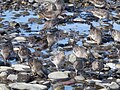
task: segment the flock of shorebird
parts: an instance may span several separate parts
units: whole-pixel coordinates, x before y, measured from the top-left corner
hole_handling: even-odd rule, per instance
[[[46,71],[44,66],[43,66],[42,62],[41,62],[35,58],[34,57],[31,53],[31,52],[27,46],[23,45],[20,46],[18,51],[16,55],[16,53],[13,48],[13,46],[11,40],[9,40],[2,44],[1,54],[5,62],[5,64],[7,64],[7,60],[14,56],[15,57],[20,57],[18,58],[22,64],[27,58],[28,60],[28,62],[33,72],[39,75],[44,75],[45,71]],[[60,15],[61,15],[65,8],[64,0],[39,0],[39,15],[46,19],[47,21],[45,23],[44,29],[49,28],[51,28],[57,25],[57,20]],[[88,59],[89,57],[88,51],[85,47],[76,45],[74,45],[73,48],[73,54],[78,58],[83,58],[81,59],[76,60],[73,62],[73,66],[76,72],[76,74],[80,71],[85,67],[86,61],[83,59]],[[111,17],[108,11],[102,8],[107,6],[108,9],[109,7],[107,4],[105,0],[85,0],[85,2],[89,2],[93,4],[93,5],[98,8],[95,8],[89,11],[94,15],[94,16],[99,18],[100,19],[104,18],[111,19]],[[90,32],[88,36],[97,43],[97,45],[101,44],[102,42],[102,31],[95,27],[91,24]],[[55,64],[56,68],[59,69],[64,62],[65,60],[65,55],[64,51],[59,51],[51,58],[52,63]],[[103,67],[103,62],[102,62],[98,60],[96,62],[96,60],[92,62],[92,69],[95,70],[101,70]],[[111,30],[111,35],[114,40],[115,41],[120,42],[120,32],[115,30]],[[47,38],[48,43],[51,42],[53,43],[55,38],[54,37],[51,41],[51,37],[49,34]],[[50,45],[47,46],[51,46],[51,43]]]

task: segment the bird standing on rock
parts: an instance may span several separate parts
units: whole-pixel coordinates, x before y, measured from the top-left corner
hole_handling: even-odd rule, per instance
[[[47,70],[43,65],[42,61],[37,59],[38,58],[30,58],[28,62],[29,67],[30,65],[31,70],[34,75],[39,75],[41,77],[47,77],[48,71]]]
[[[88,37],[89,37],[97,43],[98,45],[102,43],[102,34],[101,30],[99,30],[92,25],[91,24],[90,32]]]
[[[64,51],[60,51],[52,57],[52,62],[56,67],[56,69],[58,69],[64,64],[65,60],[65,55]]]
[[[29,59],[31,54],[31,52],[25,45],[21,45],[19,48],[18,53],[19,56],[21,61],[20,60],[21,63],[25,61],[23,60]]]
[[[5,63],[5,66],[7,64],[7,60],[11,59],[10,58],[15,56],[15,53],[13,49],[13,45],[11,41],[12,40],[9,40],[3,44],[2,45],[1,53]]]
[[[80,58],[80,59],[75,61],[73,64],[73,66],[75,70],[76,75],[78,75],[78,73],[81,73],[81,75],[85,66],[85,61],[84,60]]]
[[[111,35],[115,42],[120,42],[120,31],[116,30],[112,30]]]
[[[54,26],[56,22],[53,23],[52,20],[56,21],[59,15],[61,15],[61,14],[64,9],[64,1],[62,0],[40,0],[39,3],[40,3],[39,10],[39,15],[48,20],[50,22],[45,24],[48,24],[44,26],[46,27],[43,28],[52,28],[52,26]],[[49,25],[48,26],[48,27],[45,26]]]
[[[102,8],[106,6],[106,0],[85,0],[93,4],[95,7]]]
[[[88,54],[86,49],[82,46],[75,45],[73,48],[73,53],[77,56],[75,57],[82,58],[88,59]]]

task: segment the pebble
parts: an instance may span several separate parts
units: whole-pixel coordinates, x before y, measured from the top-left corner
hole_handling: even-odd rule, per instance
[[[20,82],[28,82],[29,81],[31,77],[30,73],[23,72],[19,72],[21,73],[18,73],[18,77],[17,81]]]
[[[76,61],[77,57],[76,58],[75,54],[71,53],[73,54],[71,54],[68,56],[68,60],[72,63],[74,63]]]
[[[86,80],[85,79],[81,74],[80,76],[76,76],[74,77],[76,81]]]
[[[7,78],[8,80],[13,81],[17,81],[18,76],[14,74],[9,74]]]
[[[19,37],[15,37],[14,40],[16,40],[18,42],[25,42],[26,40],[26,38],[21,36],[17,36]]]
[[[120,86],[120,79],[116,79],[116,81]]]
[[[38,84],[34,84],[24,83],[20,82],[22,83],[15,82],[17,83],[13,83],[9,84],[9,88],[10,87],[13,89],[26,90],[47,90],[47,86]]]
[[[106,66],[110,67],[112,69],[116,69],[116,65],[113,63],[106,63]]]
[[[118,63],[117,65],[116,63],[116,68],[119,69],[120,69],[120,63]]]
[[[49,78],[52,79],[65,79],[69,78],[68,73],[59,71],[55,71],[57,72],[53,72],[48,75]]]

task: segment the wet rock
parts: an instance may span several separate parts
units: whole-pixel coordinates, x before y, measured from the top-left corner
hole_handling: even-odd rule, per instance
[[[117,79],[116,81],[120,86],[120,79]]]
[[[68,73],[59,71],[55,72],[53,72],[48,75],[49,78],[52,79],[65,79],[69,78]]]
[[[7,77],[7,73],[5,72],[1,72],[0,75],[0,82],[4,83],[5,81],[6,83]]]
[[[119,90],[120,88],[120,86],[115,82],[111,82],[110,87],[109,85],[110,89],[115,90]]]
[[[77,76],[75,76],[75,80],[78,81],[85,80],[85,78],[81,75]]]
[[[120,63],[118,63],[117,65],[116,63],[116,68],[119,69],[120,69]]]
[[[13,70],[20,71],[31,71],[29,66],[27,65],[20,64],[16,64],[11,66],[15,69]]]
[[[13,74],[9,74],[11,75],[8,75],[7,79],[11,81],[17,81],[17,75]]]
[[[68,60],[72,63],[74,63],[75,62],[77,58],[75,54],[71,53],[73,54],[71,54],[68,56]]]
[[[38,84],[34,84],[24,83],[12,83],[8,85],[10,86],[9,87],[13,88],[11,89],[16,89],[29,90],[46,90],[47,88],[47,86]]]
[[[28,82],[31,78],[30,74],[25,72],[21,72],[17,74],[19,75],[18,76],[17,81],[20,82]]]
[[[25,42],[26,40],[26,38],[21,36],[19,36],[13,39],[16,40],[18,42]]]
[[[114,63],[106,63],[106,66],[110,67],[112,69],[116,69],[116,67]]]
[[[34,1],[35,0],[30,0],[27,2],[33,3]]]
[[[0,84],[0,90],[9,90],[5,84]]]
[[[95,87],[87,86],[89,87],[85,87],[85,90],[96,90]]]
[[[13,68],[5,66],[0,66],[0,72],[11,70],[13,69]]]
[[[43,85],[47,85],[45,86],[50,87],[51,84],[50,81],[44,81],[42,84]]]

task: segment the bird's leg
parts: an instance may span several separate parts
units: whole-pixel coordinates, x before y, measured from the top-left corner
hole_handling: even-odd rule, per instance
[[[4,65],[7,65],[7,61],[8,60],[4,59]]]
[[[98,19],[100,20],[98,21],[101,27],[102,25],[102,19]]]

